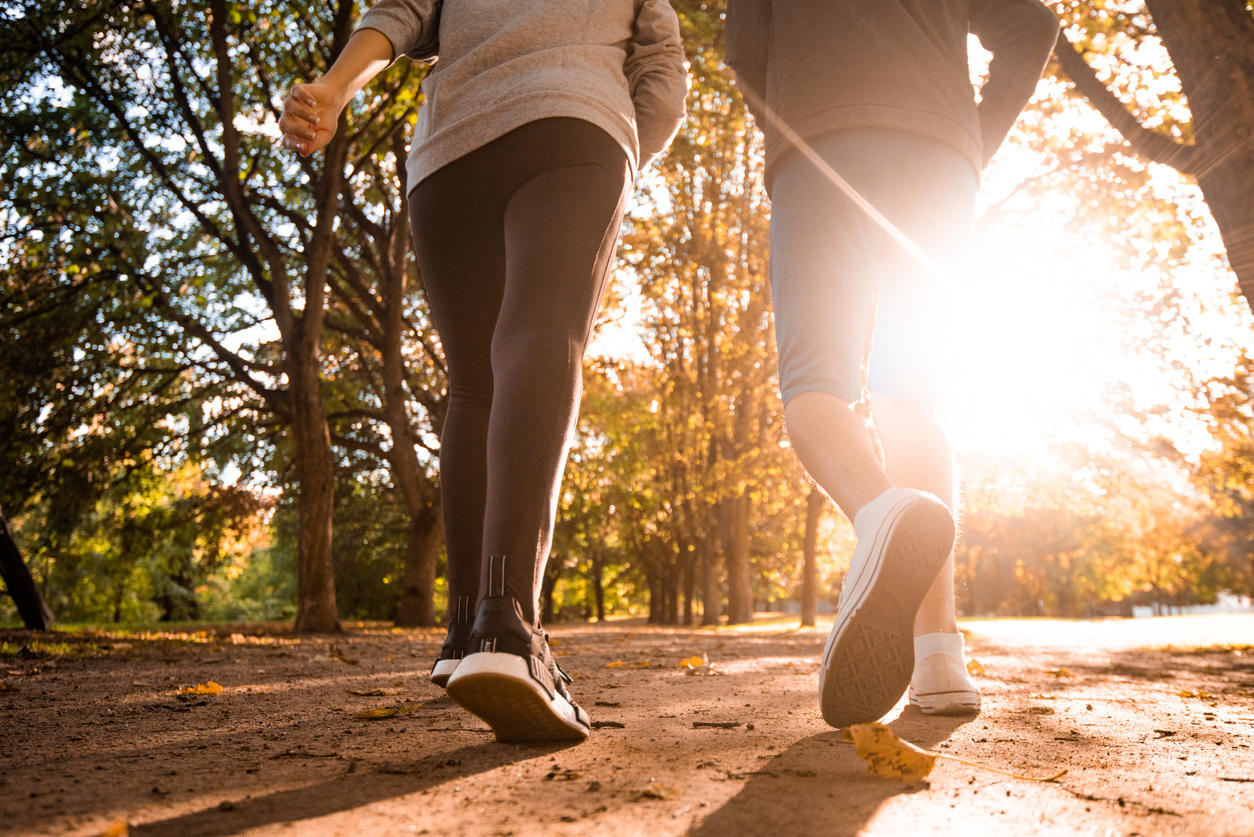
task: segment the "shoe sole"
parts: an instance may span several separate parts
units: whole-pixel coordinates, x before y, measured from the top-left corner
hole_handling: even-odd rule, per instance
[[[559,694],[551,695],[531,677],[527,660],[517,655],[507,653],[479,652],[463,657],[446,686],[447,694],[453,701],[485,721],[501,742],[537,742],[587,739],[590,727],[580,721],[574,706]]]
[[[931,693],[910,693],[909,703],[919,709],[923,714],[948,716],[971,715],[978,714],[981,706],[981,698],[979,693],[965,690]]]
[[[913,624],[919,605],[953,547],[954,523],[947,509],[932,502],[913,500],[890,512],[896,518],[880,530],[886,540],[885,546],[876,545],[858,578],[850,580],[851,603],[839,613],[825,646],[820,675],[820,705],[825,722],[837,728],[878,720],[893,707],[909,686],[914,667]]]
[[[441,659],[436,662],[428,678],[430,682],[442,688],[447,686],[448,681],[457,668],[461,660],[457,659]]]

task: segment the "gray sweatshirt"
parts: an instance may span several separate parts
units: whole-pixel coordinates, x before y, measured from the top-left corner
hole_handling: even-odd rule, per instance
[[[978,173],[1004,139],[1036,85],[1058,34],[1058,20],[1037,0],[728,0],[726,57],[766,137],[767,179],[790,144],[763,111],[763,103],[804,140],[836,131],[864,128],[898,129],[934,138],[964,154]],[[967,32],[975,34],[994,57],[977,106],[969,75],[967,53]]]
[[[394,56],[426,57],[438,34],[438,61],[421,85],[425,100],[419,112],[406,169],[409,190],[443,166],[529,122],[548,117],[580,118],[601,128],[619,143],[634,168],[642,168],[669,145],[683,119],[688,85],[678,19],[667,0],[444,0],[436,31],[435,0],[381,0],[364,15],[358,27],[378,30],[391,41]]]

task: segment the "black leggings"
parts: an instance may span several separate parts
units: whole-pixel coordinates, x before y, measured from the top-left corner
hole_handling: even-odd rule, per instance
[[[430,309],[448,364],[449,402],[441,439],[440,476],[448,558],[450,618],[488,592],[488,556],[505,555],[504,592],[516,598],[533,623],[540,582],[550,549],[560,481],[581,395],[581,362],[608,276],[631,178],[625,153],[604,131],[581,119],[553,118],[529,123],[439,169],[416,186],[408,196],[417,257]],[[502,582],[497,568],[493,594]]]

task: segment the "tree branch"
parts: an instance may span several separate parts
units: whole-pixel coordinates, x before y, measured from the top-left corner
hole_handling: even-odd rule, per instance
[[[1170,136],[1145,128],[1127,107],[1098,77],[1085,58],[1082,49],[1071,42],[1064,32],[1055,51],[1061,67],[1071,79],[1077,91],[1088,100],[1127,141],[1139,155],[1149,160],[1167,165],[1187,174],[1196,174],[1196,146],[1180,143]]]

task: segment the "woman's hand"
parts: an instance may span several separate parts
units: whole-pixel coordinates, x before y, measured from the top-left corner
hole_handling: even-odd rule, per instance
[[[308,156],[326,146],[334,136],[343,102],[339,93],[323,80],[294,85],[284,101],[279,126],[283,136],[283,146],[296,151],[302,156]]]

